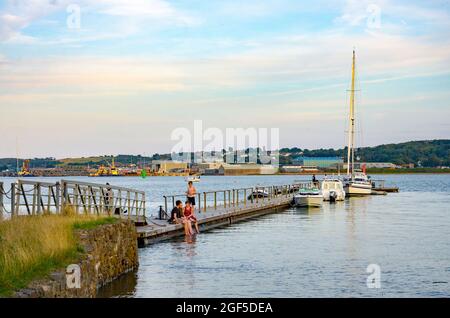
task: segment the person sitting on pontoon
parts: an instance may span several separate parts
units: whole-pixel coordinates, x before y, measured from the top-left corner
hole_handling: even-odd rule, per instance
[[[186,223],[185,233],[193,234],[192,224],[193,222],[197,233],[198,235],[199,231],[197,219],[194,213],[194,209],[189,200],[185,202],[184,215],[184,216]]]
[[[183,212],[183,205],[181,200],[177,200],[176,202],[176,206],[172,209],[171,214],[171,216],[169,220],[169,223],[176,224],[178,224],[182,222]]]

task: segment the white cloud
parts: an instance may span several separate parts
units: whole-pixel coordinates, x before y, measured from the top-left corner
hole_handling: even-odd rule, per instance
[[[0,41],[4,41],[19,36],[21,31],[35,21],[60,10],[65,9],[70,2],[69,0],[61,0],[57,1],[53,0],[48,0],[44,1],[40,0],[7,0],[3,10],[0,13]]]
[[[122,34],[116,32],[116,36],[120,35],[125,36],[129,35],[130,28],[137,32],[139,29],[138,25],[143,22],[153,21],[159,25],[180,25],[187,26],[196,25],[200,22],[188,14],[177,9],[166,0],[80,0],[74,3],[79,4],[82,15],[83,12],[109,15],[117,18],[126,19],[128,26],[126,32]],[[74,4],[73,0],[8,0],[0,14],[0,42],[10,40],[14,43],[30,44],[30,38],[22,34],[23,30],[34,23],[45,21],[45,17],[49,16],[56,12],[65,11],[69,5]],[[61,42],[59,38],[52,41],[44,41],[44,43],[51,44],[54,42]],[[92,30],[90,38],[96,38],[96,31]],[[81,41],[87,39],[83,37],[76,40]],[[120,20],[115,22],[120,24]]]
[[[347,0],[341,10],[341,14],[334,21],[338,24],[353,26],[364,26],[373,14],[379,14],[382,29],[387,29],[399,31],[404,30],[407,23],[406,21],[415,22],[425,22],[428,24],[448,26],[450,23],[450,16],[448,12],[437,7],[433,8],[423,5],[419,6],[411,1],[387,0]],[[421,4],[428,4],[428,2],[422,2]]]

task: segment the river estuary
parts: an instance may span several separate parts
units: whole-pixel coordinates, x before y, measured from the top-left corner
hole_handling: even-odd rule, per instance
[[[364,297],[450,297],[450,175],[417,174],[413,175],[393,175],[373,176],[374,179],[385,179],[388,184],[400,187],[400,193],[381,196],[354,198],[334,204],[327,203],[321,208],[294,208],[199,234],[190,244],[183,237],[163,242],[139,250],[140,266],[137,272],[128,274],[100,291],[100,297]],[[153,213],[161,203],[163,195],[185,192],[185,180],[181,177],[150,177],[146,179],[134,178],[69,178],[94,182],[99,182],[145,190],[150,201],[148,208]],[[260,185],[275,185],[310,179],[304,176],[245,176],[241,177],[203,177],[201,182],[196,185],[199,191],[206,191]],[[366,269],[372,263],[380,269],[380,288],[368,288]],[[7,183],[13,180],[4,178],[0,180]]]

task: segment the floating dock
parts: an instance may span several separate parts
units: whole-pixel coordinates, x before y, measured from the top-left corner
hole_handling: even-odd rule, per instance
[[[219,207],[215,209],[209,206],[206,211],[200,212],[196,211],[196,215],[201,232],[202,231],[238,222],[247,219],[271,213],[275,213],[281,211],[287,207],[289,207],[293,197],[292,193],[270,198],[261,198],[257,201],[237,204],[227,207]],[[154,218],[149,218],[147,221],[148,225],[136,227],[138,235],[138,245],[141,247],[163,240],[184,235],[184,228],[182,224],[170,224],[165,220],[161,220]]]
[[[386,186],[385,184],[385,180],[372,180],[373,187],[372,190],[376,192],[394,193],[398,193],[399,192],[399,188],[394,186]]]
[[[9,191],[0,181],[0,218],[49,213],[58,214],[69,208],[78,214],[109,215],[134,221],[138,236],[138,243],[140,247],[185,234],[183,224],[169,224],[167,220],[172,209],[175,205],[177,200],[186,201],[186,194],[164,196],[164,205],[160,207],[160,212],[158,217],[147,215],[146,210],[147,204],[145,192],[138,190],[108,185],[65,180],[53,183],[27,180],[19,180],[11,184]],[[207,230],[267,214],[281,211],[290,205],[294,196],[298,189],[312,187],[312,182],[304,182],[285,185],[259,186],[248,188],[231,189],[197,193],[196,198],[196,208],[195,212],[201,232]],[[381,191],[376,188],[372,190],[372,195],[386,195],[388,191],[382,184]],[[10,201],[6,204],[5,199]]]

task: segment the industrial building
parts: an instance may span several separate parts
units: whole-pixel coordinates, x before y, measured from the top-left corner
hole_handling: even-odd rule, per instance
[[[329,168],[337,168],[339,164],[341,167],[343,163],[343,159],[339,157],[296,157],[292,159],[292,165],[297,166],[304,166],[315,167],[324,169]]]
[[[159,173],[184,172],[188,170],[188,163],[182,162],[173,161],[153,160],[150,166],[152,172]]]
[[[251,164],[223,164],[218,170],[219,175],[270,175],[278,173],[278,167],[270,165],[263,165],[255,164],[249,163]]]
[[[320,171],[314,166],[299,166],[285,165],[287,166],[283,166],[280,168],[280,172],[285,173],[306,173],[304,172],[312,173]]]

